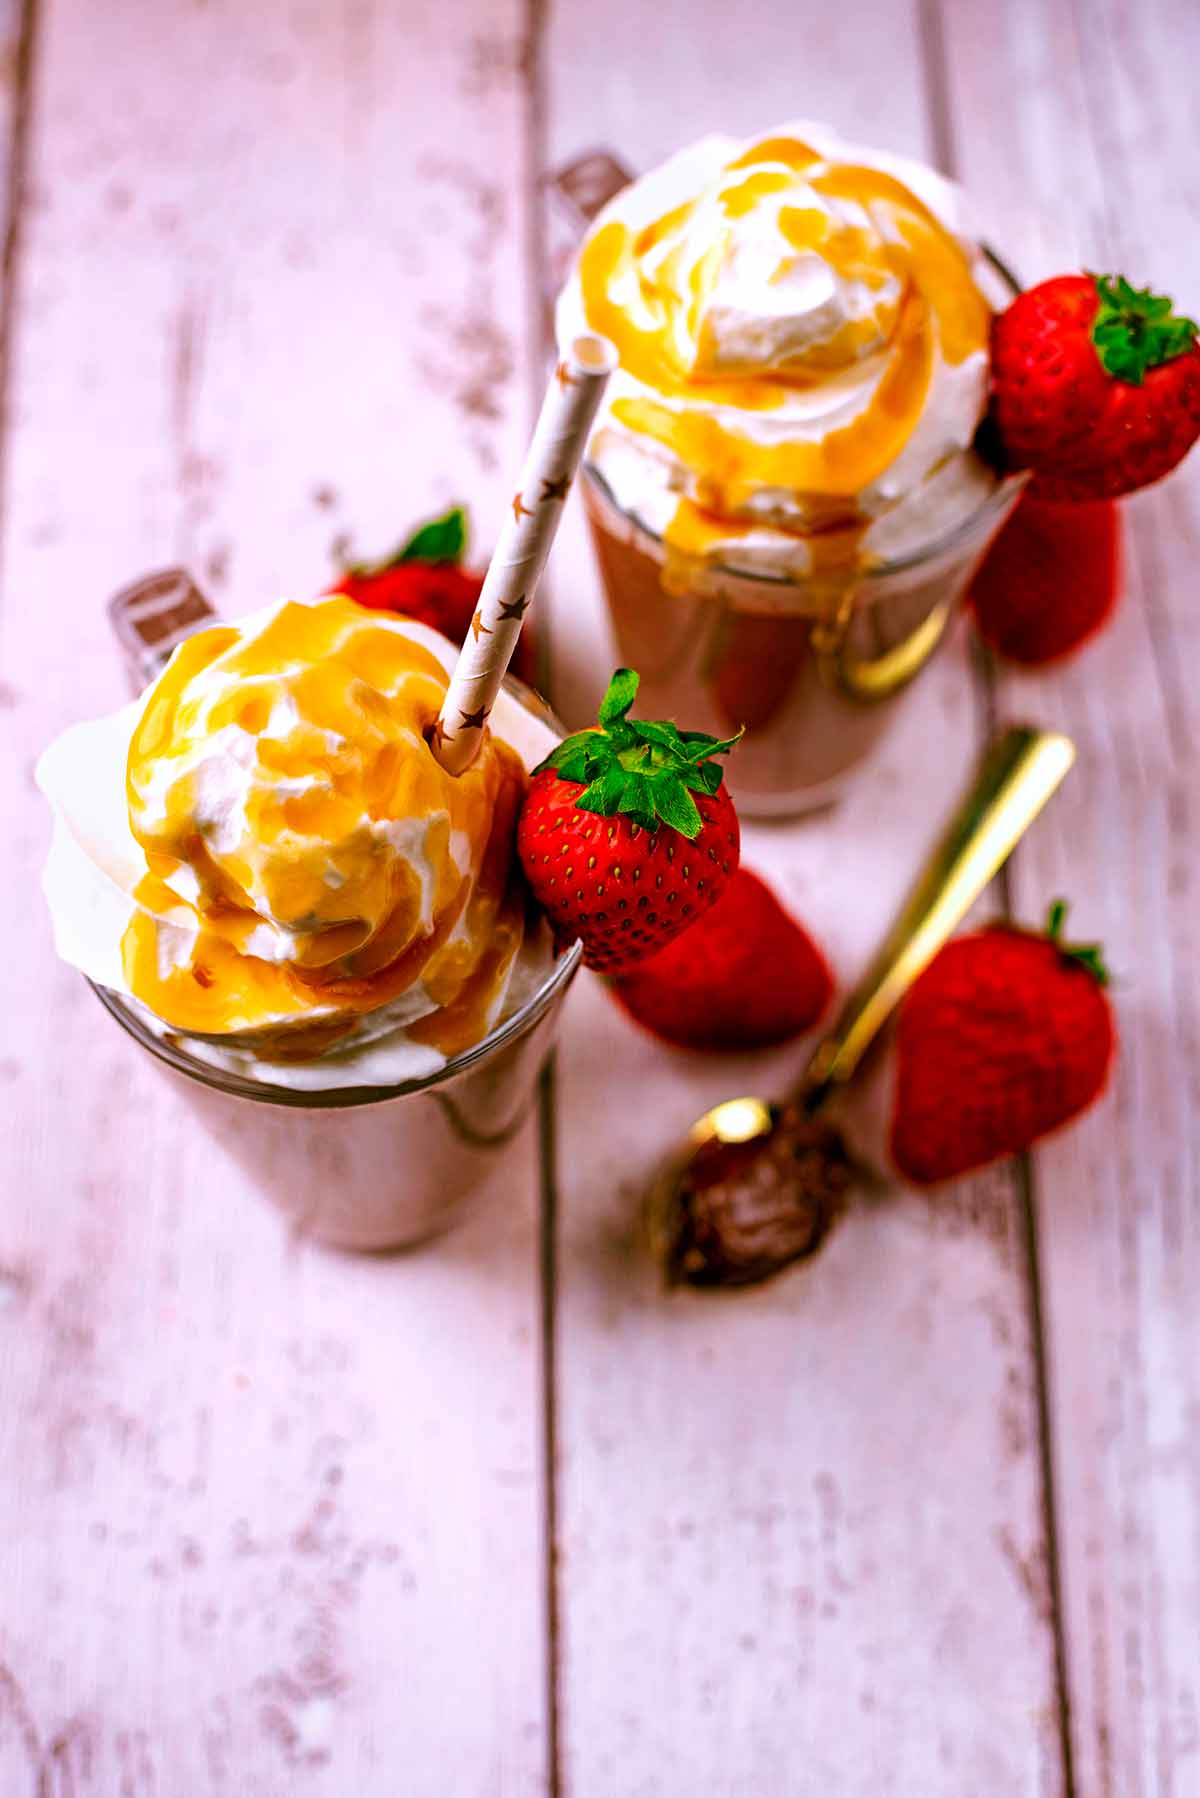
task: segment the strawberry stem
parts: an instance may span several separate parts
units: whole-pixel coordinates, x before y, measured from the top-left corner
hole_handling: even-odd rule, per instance
[[[663,823],[690,840],[698,835],[703,823],[692,793],[716,794],[724,775],[714,758],[728,754],[743,733],[722,741],[697,732],[681,732],[672,722],[629,719],[640,679],[635,671],[622,668],[615,671],[599,710],[599,726],[565,738],[537,769],[553,768],[559,777],[583,786],[575,807],[603,816],[625,815],[651,833]]]
[[[1047,937],[1064,959],[1080,964],[1103,987],[1110,983],[1110,974],[1103,958],[1102,946],[1096,943],[1071,945],[1063,940],[1063,930],[1068,908],[1067,901],[1058,897],[1051,904],[1047,924]]]
[[[1147,371],[1190,350],[1199,328],[1191,318],[1173,315],[1171,300],[1148,289],[1137,290],[1122,276],[1093,276],[1100,302],[1090,334],[1103,368],[1117,379],[1140,386]]]

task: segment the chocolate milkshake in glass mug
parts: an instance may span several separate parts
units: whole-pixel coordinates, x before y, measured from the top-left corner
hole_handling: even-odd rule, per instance
[[[976,446],[988,394],[990,317],[1015,291],[999,267],[964,231],[962,195],[923,164],[843,143],[822,127],[800,122],[747,143],[710,135],[614,193],[591,220],[556,306],[560,341],[586,326],[612,339],[621,358],[588,447],[582,491],[621,661],[640,669],[646,710],[719,735],[746,727],[729,784],[747,815],[794,816],[830,802],[894,717],[903,692],[935,651],[981,557],[1015,502],[1021,480],[1001,477]]]

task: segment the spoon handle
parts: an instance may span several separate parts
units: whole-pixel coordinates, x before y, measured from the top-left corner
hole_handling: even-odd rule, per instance
[[[819,1046],[802,1082],[803,1104],[814,1111],[834,1087],[847,1081],[898,1002],[949,937],[1064,778],[1075,758],[1075,746],[1066,736],[1025,727],[1009,728],[990,749],[966,798],[931,855],[882,946],[845,1005],[833,1034]]]

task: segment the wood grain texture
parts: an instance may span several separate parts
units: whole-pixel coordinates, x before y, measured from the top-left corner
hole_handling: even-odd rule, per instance
[[[1063,1790],[1022,1219],[1007,1175],[965,1184],[934,1203],[898,1192],[856,1208],[817,1262],[758,1292],[708,1298],[661,1293],[640,1233],[640,1197],[657,1158],[701,1109],[736,1091],[780,1090],[811,1045],[780,1055],[698,1060],[654,1046],[589,981],[580,988],[560,1055],[561,1243],[559,1268],[561,1689],[564,1780],[570,1792],[755,1794],[1057,1793]],[[764,5],[705,20],[674,4],[611,16],[612,67],[584,54],[585,20],[570,8],[553,19],[547,57],[551,166],[600,143],[640,166],[709,129],[753,131],[802,113],[827,119],[850,136],[920,154],[932,150],[916,15],[859,7],[853,33],[812,6],[795,15]],[[983,725],[961,630],[915,690],[878,757],[837,812],[797,827],[746,830],[744,851],[828,948],[843,985],[855,976],[889,920],[921,853],[964,782]],[[574,721],[586,715],[613,657],[593,569],[577,516],[565,526],[555,560],[555,694]],[[862,56],[874,32],[890,57]]]
[[[9,376],[13,357],[16,276],[19,258],[31,102],[34,25],[34,0],[0,0],[0,506],[3,502],[4,482],[5,425],[8,415]]]
[[[1035,1158],[1077,1791],[1083,1794],[1181,1798],[1200,1789],[1200,1330],[1193,1296],[1200,1278],[1200,1063],[1196,933],[1198,721],[1193,673],[1200,637],[1194,572],[1200,541],[1200,468],[1194,460],[1167,483],[1126,505],[1127,580],[1122,611],[1106,636],[1053,675],[1002,678],[998,696],[1005,712],[1052,719],[1078,739],[1080,767],[1040,834],[1019,853],[1012,887],[1018,911],[1035,917],[1055,892],[1071,895],[1073,928],[1106,943],[1123,1045],[1107,1103]],[[1089,6],[1020,3],[997,9],[946,7],[957,130],[966,180],[991,195],[1016,227],[1012,253],[1034,278],[1061,266],[1114,266],[1170,292],[1193,317],[1200,307],[1193,70],[1200,50],[1200,17],[1181,0]],[[1022,96],[1003,137],[985,126],[1014,91]]]
[[[336,538],[381,553],[423,512],[460,495],[475,503],[483,542],[525,434],[519,10],[467,0],[432,7],[52,3],[41,20],[5,510],[0,787],[6,828],[3,897],[12,931],[2,973],[4,1130],[0,1150],[0,1538],[0,1790],[5,1798],[377,1792],[538,1792],[545,1756],[532,1131],[514,1145],[483,1210],[434,1254],[355,1261],[288,1239],[231,1141],[205,1133],[177,1089],[114,1030],[80,980],[56,965],[36,885],[48,823],[29,776],[34,755],[62,724],[124,697],[102,603],[115,583],[180,555],[230,611],[327,581]]]
[[[24,8],[20,0],[2,0],[0,7],[0,193],[4,194],[0,206],[0,242],[6,242],[13,211],[12,200],[17,152],[16,131],[19,106],[19,91],[23,78],[23,61],[22,28]]]
[[[1019,1184],[998,1173],[930,1201],[892,1192],[859,1205],[818,1262],[751,1296],[663,1296],[641,1239],[639,1197],[656,1155],[701,1108],[734,1090],[782,1088],[807,1053],[695,1062],[640,1037],[589,979],[572,996],[559,1077],[559,1237],[548,1223],[542,1317],[535,1288],[534,1144],[525,1132],[471,1223],[427,1254],[376,1262],[329,1255],[285,1236],[234,1140],[214,1137],[54,959],[35,884],[48,832],[30,763],[60,724],[123,697],[101,600],[134,571],[182,556],[230,611],[324,583],[341,553],[383,551],[421,511],[467,497],[485,550],[541,377],[526,322],[537,313],[539,229],[521,190],[533,139],[551,167],[600,142],[642,167],[704,129],[747,131],[804,112],[895,149],[953,155],[991,232],[1029,278],[1074,259],[1120,260],[1200,308],[1193,88],[1197,15],[1183,0],[1014,0],[1004,6],[752,6],[709,19],[682,5],[553,8],[537,62],[517,0],[334,4],[38,0],[31,153],[19,246],[4,217],[27,0],[0,0],[0,199],[10,430],[0,452],[0,804],[10,835],[0,876],[11,932],[0,981],[0,1764],[1,1798],[161,1798],[162,1793],[674,1793],[1187,1798],[1200,1786],[1200,1341],[1195,1317],[1200,1187],[1194,562],[1200,549],[1200,484],[1191,470],[1128,507],[1129,593],[1114,629],[1074,665],[979,692],[961,629],[917,689],[871,771],[837,813],[799,828],[747,831],[747,852],[853,979],[966,770],[989,705],[1069,727],[1081,764],[1018,858],[1011,893],[1026,916],[1061,889],[1117,965],[1123,1063],[1107,1103],[1035,1161],[1074,1773],[1061,1756],[1027,1248]],[[554,691],[573,721],[588,715],[613,658],[580,518],[571,515],[553,559]],[[562,1748],[555,1760],[544,1667],[538,1333],[546,1317],[557,1326]]]

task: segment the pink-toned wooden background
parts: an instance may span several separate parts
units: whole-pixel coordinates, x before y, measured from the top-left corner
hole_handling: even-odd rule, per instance
[[[639,1242],[638,1194],[657,1152],[702,1107],[731,1090],[782,1085],[806,1053],[699,1063],[655,1049],[581,979],[539,1108],[472,1222],[425,1253],[377,1262],[334,1256],[288,1236],[242,1167],[55,963],[35,884],[47,827],[29,768],[55,729],[122,696],[100,602],[130,573],[181,556],[231,609],[322,584],[342,550],[382,551],[415,515],[464,496],[485,550],[543,377],[547,243],[539,181],[585,148],[608,143],[638,167],[707,128],[749,132],[802,112],[945,165],[973,189],[990,232],[1029,278],[1067,262],[1122,263],[1200,307],[1200,204],[1193,83],[1200,19],[1189,0],[851,0],[842,8],[743,0],[739,7],[422,0],[0,0],[0,715],[7,948],[0,971],[0,1798],[188,1798],[201,1794],[799,1794],[1184,1798],[1200,1791],[1200,978],[1197,974],[1197,469],[1128,505],[1128,599],[1108,636],[1057,675],[996,676],[959,633],[844,808],[815,825],[747,833],[747,849],[854,977],[986,731],[1018,713],[1069,727],[1081,762],[992,901],[1028,917],[1063,890],[1116,964],[1124,1055],[1112,1095],[1079,1128],[1031,1158],[932,1201],[899,1192],[854,1212],[816,1264],[736,1299],[664,1298]],[[576,516],[556,547],[548,593],[554,697],[580,717],[612,663],[594,578]]]

